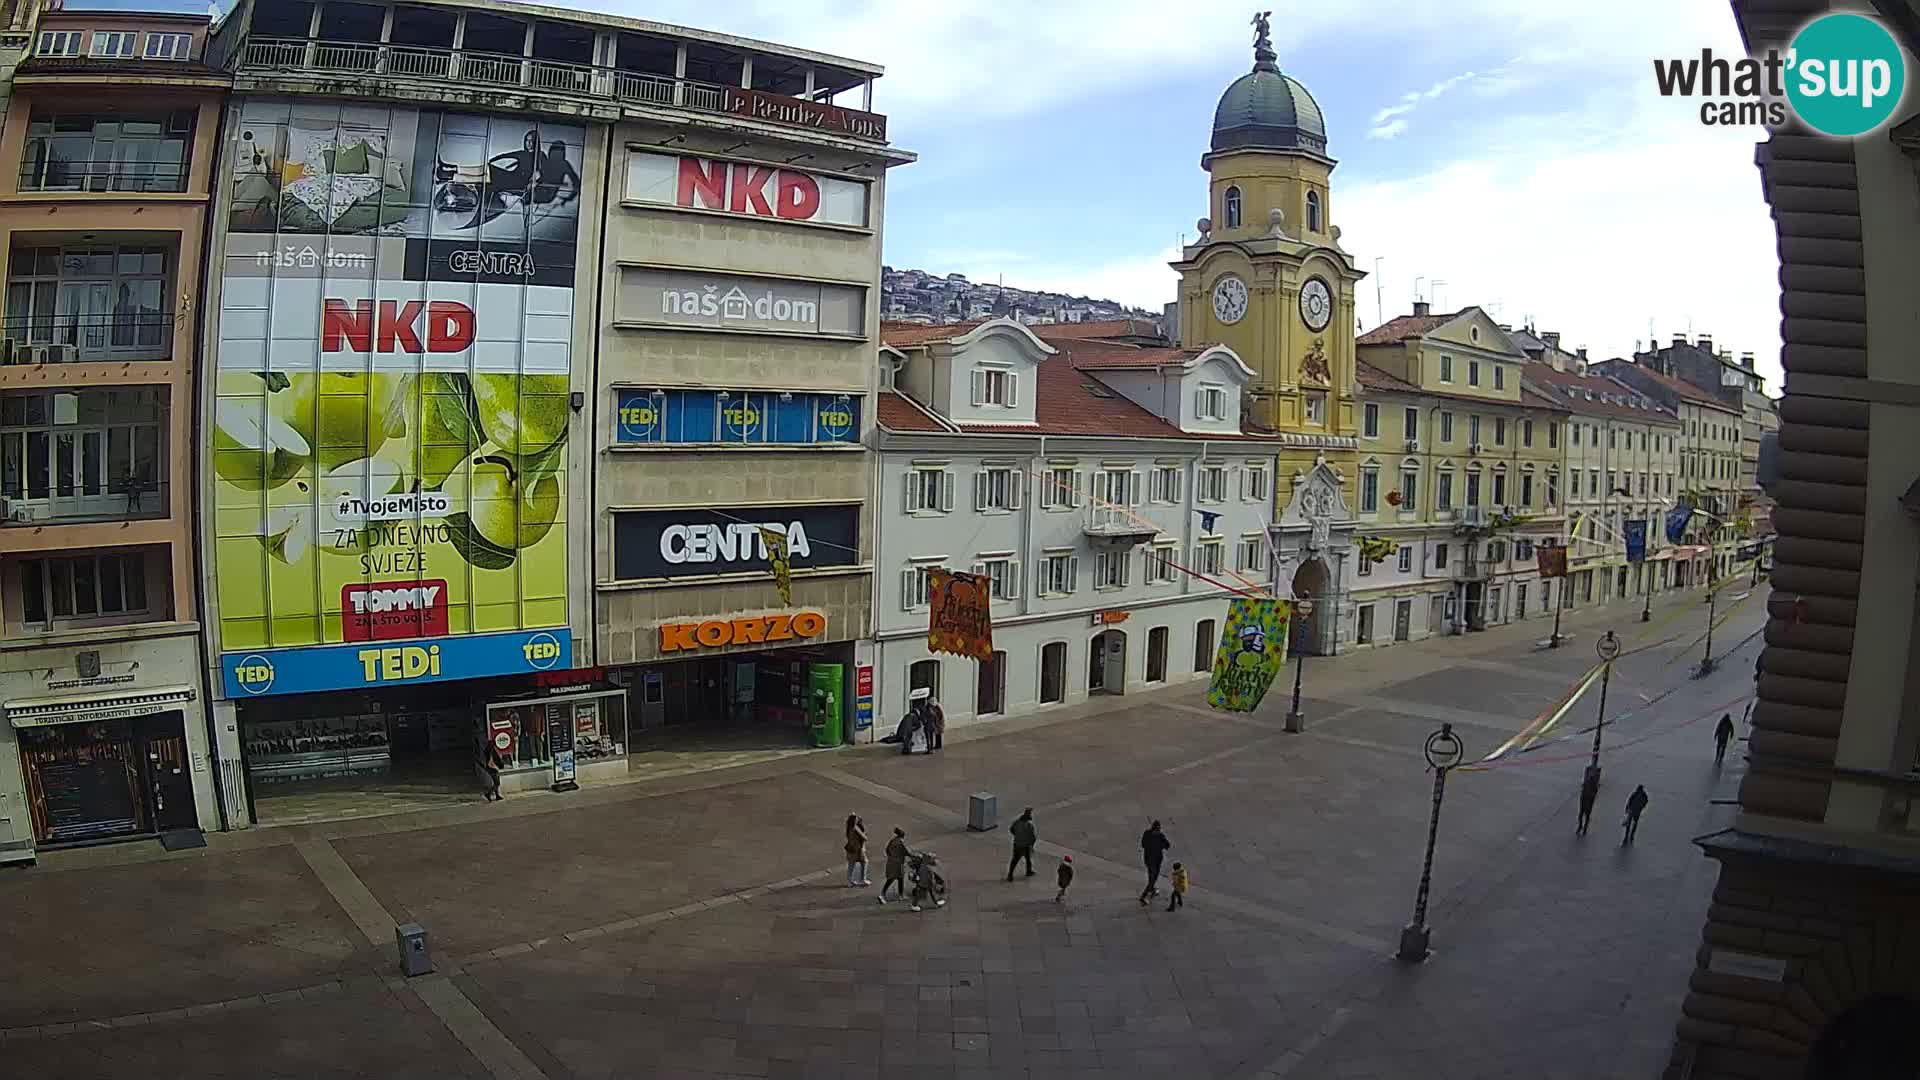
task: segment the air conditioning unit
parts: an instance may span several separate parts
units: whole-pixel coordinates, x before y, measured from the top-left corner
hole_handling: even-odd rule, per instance
[[[1410,438],[1405,441],[1405,450],[1408,452],[1417,452],[1420,448],[1420,442],[1418,438]]]
[[[32,365],[45,364],[51,362],[50,354],[51,346],[39,344],[25,346],[23,362]]]
[[[0,500],[0,518],[15,523],[31,523],[35,518],[35,508],[22,504],[14,500]]]
[[[76,344],[66,343],[51,345],[46,347],[49,353],[49,363],[74,363],[79,361],[79,351]]]

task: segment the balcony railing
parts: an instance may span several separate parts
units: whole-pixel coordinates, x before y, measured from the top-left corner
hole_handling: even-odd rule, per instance
[[[23,163],[17,189],[22,192],[154,193],[180,193],[186,190],[189,168],[182,163],[144,162],[104,162],[54,160],[29,160]]]
[[[251,72],[313,72],[362,76],[366,75],[515,87],[574,96],[755,117],[870,141],[886,141],[884,116],[806,100],[683,78],[536,58],[459,49],[390,44],[318,41],[294,38],[252,38],[243,50],[240,69]],[[761,109],[770,98],[778,107]]]
[[[0,529],[63,524],[122,521],[164,517],[169,513],[168,483],[133,479],[106,481],[98,476],[88,476],[66,475],[50,479],[42,475],[34,490],[22,489],[15,477],[8,478],[6,493],[0,495]]]
[[[1095,505],[1087,508],[1083,526],[1084,533],[1092,539],[1118,544],[1140,544],[1152,539],[1160,533],[1158,527],[1143,520],[1137,515],[1122,508]]]
[[[124,314],[86,315],[71,314],[39,318],[10,318],[0,321],[0,364],[10,365],[167,359],[171,355],[175,316],[170,312],[140,312]]]

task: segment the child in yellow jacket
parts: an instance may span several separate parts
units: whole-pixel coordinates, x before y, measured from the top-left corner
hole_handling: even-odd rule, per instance
[[[1170,875],[1171,892],[1168,912],[1184,906],[1184,899],[1190,884],[1190,877],[1182,862],[1175,862]]]

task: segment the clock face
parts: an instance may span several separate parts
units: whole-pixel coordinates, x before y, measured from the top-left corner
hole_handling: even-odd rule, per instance
[[[1309,278],[1301,288],[1300,297],[1301,314],[1308,327],[1317,332],[1324,329],[1329,323],[1332,312],[1332,301],[1329,287],[1320,277]]]
[[[1248,303],[1248,291],[1244,282],[1236,276],[1229,275],[1220,279],[1215,285],[1212,296],[1214,313],[1221,322],[1230,325],[1239,322],[1245,315]]]

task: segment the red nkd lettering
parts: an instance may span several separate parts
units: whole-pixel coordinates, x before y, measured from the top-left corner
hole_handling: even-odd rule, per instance
[[[729,209],[736,213],[749,213],[769,217],[775,213],[766,196],[766,186],[779,170],[772,168],[757,168],[748,165],[736,164],[732,169]]]
[[[322,352],[444,353],[465,351],[475,339],[475,313],[468,305],[454,301],[355,301],[351,307],[343,300],[328,298],[323,301],[321,344]],[[423,313],[426,319],[424,344],[419,325]]]
[[[710,161],[682,156],[679,160],[678,177],[677,204],[682,207],[721,210],[726,208],[727,183],[729,167],[726,162]]]
[[[783,171],[780,176],[777,193],[777,215],[783,219],[796,220],[810,220],[820,208],[820,192],[817,182],[808,174],[789,171]]]

